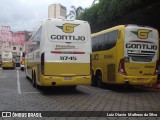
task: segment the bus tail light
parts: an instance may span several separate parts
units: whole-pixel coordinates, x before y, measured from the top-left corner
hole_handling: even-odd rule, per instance
[[[62,51],[64,52],[56,51],[51,51],[51,53],[56,54],[85,54],[85,52],[72,52]]]
[[[51,51],[51,53],[56,54],[61,54],[61,52],[57,51]]]
[[[41,55],[41,72],[44,76],[44,66],[45,58],[44,60],[45,57],[43,52]]]
[[[127,74],[125,70],[125,65],[124,67],[125,60],[123,59],[121,59],[119,65],[118,71],[120,74],[127,75]]]
[[[85,52],[72,52],[75,54],[85,54]]]
[[[158,62],[157,60],[156,65],[155,71],[153,75],[156,76],[154,75],[158,75],[158,73],[159,61]]]

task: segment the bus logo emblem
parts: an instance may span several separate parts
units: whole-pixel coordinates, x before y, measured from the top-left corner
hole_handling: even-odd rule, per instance
[[[149,33],[153,30],[140,29],[136,31],[130,31],[135,34],[136,34],[138,38],[143,39],[147,39],[148,37],[148,33]]]
[[[63,26],[55,26],[57,27],[61,29],[62,29],[63,32],[68,33],[73,33],[74,32],[74,28],[80,24],[73,24],[65,23],[67,24],[63,24]]]

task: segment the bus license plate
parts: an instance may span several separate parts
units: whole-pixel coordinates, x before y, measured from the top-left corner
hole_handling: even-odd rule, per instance
[[[143,78],[138,78],[139,81],[143,81],[145,79]]]
[[[72,77],[64,77],[64,80],[72,80]]]

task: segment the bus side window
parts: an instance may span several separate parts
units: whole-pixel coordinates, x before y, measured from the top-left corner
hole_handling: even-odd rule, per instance
[[[103,46],[103,50],[108,50],[108,42],[109,36],[107,32],[105,35],[105,37]]]
[[[95,38],[92,38],[92,50],[94,53],[95,49]]]
[[[115,30],[109,33],[108,45],[109,44],[108,48],[109,46],[109,49],[113,48],[116,44],[118,36],[118,30]]]
[[[99,42],[98,47],[98,51],[102,51],[103,50],[104,38],[104,34],[103,34],[99,36],[98,37],[98,44]]]
[[[97,37],[94,37],[93,40],[93,49],[92,47],[93,51],[97,51],[98,49],[98,44],[99,46],[98,42]]]

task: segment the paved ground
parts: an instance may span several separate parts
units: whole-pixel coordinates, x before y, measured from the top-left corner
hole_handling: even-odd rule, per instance
[[[26,79],[24,72],[18,69],[12,70],[2,70],[0,67],[0,111],[17,111],[21,112],[30,111],[38,111],[43,113],[43,111],[51,111],[44,114],[56,115],[52,111],[82,111],[77,113],[72,112],[68,113],[73,117],[66,117],[67,112],[58,112],[57,114],[64,117],[52,117],[34,118],[37,119],[44,120],[42,119],[50,120],[54,119],[71,120],[101,120],[117,120],[121,119],[126,120],[133,120],[131,119],[138,120],[160,120],[160,117],[155,117],[151,116],[151,111],[160,111],[160,90],[156,89],[137,88],[137,87],[133,88],[119,87],[120,88],[114,87],[108,89],[103,87],[103,89],[89,86],[79,86],[74,90],[66,88],[44,88],[40,90],[32,87],[31,81]],[[149,114],[150,112],[150,117],[124,117],[126,116],[120,117],[121,116],[115,117],[115,112],[112,111],[117,111],[117,114],[124,115],[130,113],[131,111],[145,111]],[[21,118],[15,117],[17,118],[0,118],[0,119],[5,120],[9,120],[34,119],[32,118]],[[114,114],[114,117],[112,117],[112,114],[109,114],[110,112]],[[141,114],[141,112],[137,112],[137,114]],[[93,112],[95,111],[102,111],[100,112]],[[89,112],[83,112],[87,110]],[[125,114],[121,114],[122,111]],[[75,116],[72,115],[75,114]]]

